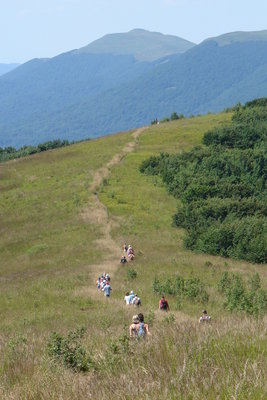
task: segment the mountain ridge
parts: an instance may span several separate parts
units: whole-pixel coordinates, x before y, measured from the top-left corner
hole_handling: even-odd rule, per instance
[[[104,53],[120,55],[125,54],[131,54],[139,61],[153,61],[171,54],[182,53],[194,46],[195,44],[189,41],[173,35],[167,35],[157,32],[152,32],[142,29],[134,29],[125,33],[118,33],[108,34],[101,38],[96,40],[80,49],[76,50],[79,53]]]
[[[155,118],[160,119],[174,111],[187,115],[219,111],[233,105],[239,101],[245,102],[256,97],[264,97],[267,93],[267,42],[263,33],[261,41],[237,41],[241,36],[236,36],[234,42],[221,46],[215,40],[206,40],[183,53],[172,54],[153,61],[138,61],[133,54],[115,55],[111,54],[79,52],[75,50],[59,55],[51,59],[34,59],[5,75],[0,78],[0,146],[9,146],[19,147],[28,144],[37,144],[48,140],[61,139],[76,140],[100,136],[149,124]]]

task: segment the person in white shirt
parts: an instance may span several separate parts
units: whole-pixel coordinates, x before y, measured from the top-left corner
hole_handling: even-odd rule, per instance
[[[130,294],[128,293],[130,292],[126,292],[124,299],[124,300],[126,303],[126,305],[130,305],[131,304],[131,300],[132,298]]]

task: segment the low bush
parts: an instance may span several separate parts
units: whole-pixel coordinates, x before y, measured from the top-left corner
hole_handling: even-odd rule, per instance
[[[153,288],[154,292],[161,294],[167,294],[182,298],[183,297],[192,301],[196,301],[196,300],[200,301],[204,303],[208,302],[209,296],[205,289],[205,285],[201,282],[199,278],[190,278],[186,279],[180,276],[175,276],[177,277],[170,278],[163,282],[160,281],[156,276],[153,283]]]
[[[242,278],[241,275],[232,273],[224,272],[218,284],[218,290],[225,295],[225,300],[224,304],[225,308],[231,311],[244,311],[249,314],[256,316],[262,315],[267,313],[267,291],[261,288],[260,279],[258,274],[253,275],[246,283]]]
[[[70,368],[76,372],[85,372],[90,370],[94,368],[94,364],[91,358],[81,344],[81,340],[85,333],[85,328],[82,327],[74,331],[69,332],[67,336],[65,337],[56,332],[52,333],[48,345],[48,352],[52,359],[60,362],[67,367]]]

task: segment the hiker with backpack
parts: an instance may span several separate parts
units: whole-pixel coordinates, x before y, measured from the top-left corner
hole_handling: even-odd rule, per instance
[[[148,325],[144,321],[144,317],[142,313],[138,313],[140,314],[136,315],[133,317],[133,321],[129,328],[130,332],[130,337],[138,339],[145,339],[147,335],[151,336]]]
[[[208,314],[206,310],[202,310],[202,315],[199,320],[199,323],[205,323],[209,322],[207,323],[211,322],[211,318]]]
[[[125,264],[123,263],[127,263],[127,260],[124,254],[121,258],[120,263]]]
[[[135,306],[136,307],[140,306],[141,304],[141,299],[137,296],[139,295],[135,294],[131,302],[131,304]]]
[[[169,311],[169,305],[167,300],[166,300],[164,295],[163,294],[159,302],[159,309],[162,311],[167,311],[165,312]]]
[[[127,253],[128,249],[128,244],[127,246],[126,241],[123,246],[123,252],[126,253]]]

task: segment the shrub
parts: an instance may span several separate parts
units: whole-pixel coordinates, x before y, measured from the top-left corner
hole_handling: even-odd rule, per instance
[[[224,272],[218,284],[219,291],[225,295],[225,300],[224,304],[225,308],[231,311],[237,310],[238,311],[244,311],[249,314],[257,316],[262,315],[267,313],[267,291],[261,289],[260,279],[258,273],[249,278],[247,283],[242,279],[241,275],[237,274],[229,274],[228,272]]]
[[[55,332],[51,334],[51,336],[48,345],[48,352],[52,359],[63,363],[63,365],[72,369],[76,372],[85,372],[93,368],[93,362],[91,358],[87,355],[86,351],[80,342],[85,333],[85,328],[82,327],[74,331],[69,332],[67,336],[65,337]]]
[[[192,301],[198,300],[204,303],[208,302],[209,296],[205,289],[205,285],[201,282],[199,278],[190,278],[186,279],[180,276],[176,276],[175,278],[169,278],[164,282],[160,282],[159,278],[156,277],[154,278],[153,287],[154,292],[161,294],[167,294],[179,297],[183,297],[188,299]]]

